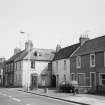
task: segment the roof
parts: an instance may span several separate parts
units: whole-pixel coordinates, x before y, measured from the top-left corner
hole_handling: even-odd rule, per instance
[[[80,46],[80,43],[78,43],[73,45],[60,49],[60,51],[56,53],[53,60],[57,60],[67,58],[69,58],[72,53]]]
[[[40,49],[34,48],[31,53],[30,58],[31,59],[39,61],[51,61],[54,57],[55,50],[47,49]],[[38,56],[35,56],[34,53],[37,52]],[[29,56],[28,56],[23,59],[28,59]]]
[[[51,61],[53,59],[54,55],[54,52],[56,51],[49,49],[39,49],[35,48],[31,50],[29,54],[29,52],[25,50],[21,51],[18,53],[12,56],[12,57],[7,60],[7,64],[9,62],[22,60],[23,59],[31,59],[41,61]],[[35,51],[36,52],[41,53],[41,56],[34,56]]]
[[[7,62],[9,62],[13,61],[17,59],[19,60],[24,58],[28,53],[28,52],[24,50],[22,51],[21,51],[18,53],[14,55],[7,60]]]
[[[81,46],[80,47],[73,55],[72,57],[78,55],[82,55],[86,54],[91,53],[102,51],[104,51],[105,49],[105,35],[94,39],[92,39],[87,41]]]

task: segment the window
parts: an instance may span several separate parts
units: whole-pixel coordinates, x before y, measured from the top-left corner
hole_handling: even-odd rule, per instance
[[[56,61],[56,69],[58,72],[58,61]]]
[[[105,50],[104,52],[104,67],[105,65]]]
[[[66,75],[64,75],[64,81],[66,81]]]
[[[42,56],[42,53],[39,53],[39,56]]]
[[[72,81],[77,79],[75,79],[75,74],[73,72],[71,75],[71,79]]]
[[[34,69],[35,67],[35,61],[31,61],[31,68]]]
[[[66,70],[66,60],[64,60],[64,70]]]
[[[35,51],[34,56],[37,56],[37,52],[36,53]]]
[[[105,85],[105,74],[100,74],[100,85]]]
[[[90,54],[90,67],[95,67],[95,54]]]
[[[77,56],[76,61],[76,68],[81,68],[81,56]]]

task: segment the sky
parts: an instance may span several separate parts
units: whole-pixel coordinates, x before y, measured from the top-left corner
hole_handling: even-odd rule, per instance
[[[79,42],[79,37],[84,34],[88,33],[89,38],[91,39],[105,35],[105,0],[0,0],[0,49],[1,47],[0,53],[0,57],[4,57],[7,59],[11,56],[12,56],[14,52],[14,48],[19,47],[24,50],[24,44],[27,39],[33,40],[32,41],[34,45],[34,48],[52,49],[56,49],[56,45],[60,43],[61,47],[65,47]],[[24,31],[26,33],[22,34],[21,35],[20,31]],[[29,37],[26,36],[30,35],[29,36]]]

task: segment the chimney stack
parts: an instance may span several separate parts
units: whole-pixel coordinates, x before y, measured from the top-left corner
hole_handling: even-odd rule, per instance
[[[31,40],[27,40],[29,41],[25,42],[25,50],[29,51],[33,49],[33,44]]]
[[[61,48],[60,44],[57,44],[56,48],[56,52],[60,52],[59,51]]]
[[[84,34],[86,35],[81,35],[79,39],[79,41],[81,44],[82,45],[87,41],[89,40],[88,35],[89,34]]]
[[[20,52],[22,50],[19,48],[15,48],[14,51],[14,55]]]

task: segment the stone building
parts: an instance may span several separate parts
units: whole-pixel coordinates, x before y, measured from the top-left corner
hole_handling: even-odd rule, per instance
[[[70,60],[71,64],[70,62],[71,72],[70,70],[71,75],[71,79],[73,80],[77,80],[80,88],[83,90],[88,91],[94,92],[98,91],[105,92],[105,36],[101,36],[103,37],[99,37],[89,40],[89,38],[86,40],[85,41],[85,43],[81,45],[79,49],[71,56]],[[82,38],[84,39],[86,38]]]
[[[12,86],[20,87],[31,88],[36,88],[40,86],[50,86],[51,84],[51,67],[48,66],[51,66],[50,62],[53,58],[54,57],[54,53],[55,51],[51,49],[43,49],[33,48],[33,44],[32,41],[28,40],[25,44],[25,49],[21,51],[19,50],[21,49],[16,49],[14,50],[14,54],[6,63],[6,78],[5,76],[6,80],[5,83],[8,87],[9,86],[12,84]]]
[[[70,57],[75,51],[79,46],[81,44],[78,43],[64,48],[61,48],[60,45],[57,45],[56,52],[54,58],[52,62],[52,85],[55,87],[60,87],[58,86],[64,82],[66,83],[70,83]]]

